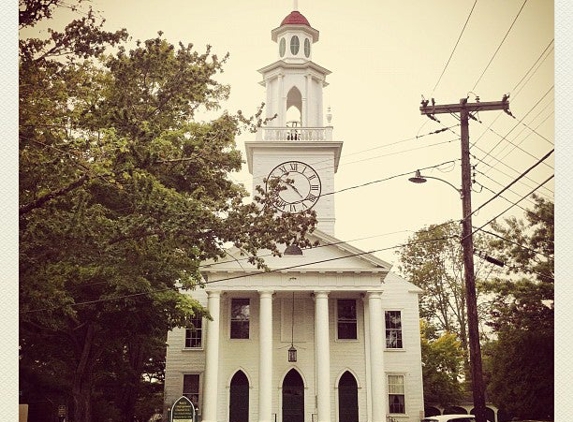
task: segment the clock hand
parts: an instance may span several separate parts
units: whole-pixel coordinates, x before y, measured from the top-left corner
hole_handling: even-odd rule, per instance
[[[292,189],[302,198],[303,198],[302,194],[299,191],[294,185],[290,184],[289,187],[290,185]]]

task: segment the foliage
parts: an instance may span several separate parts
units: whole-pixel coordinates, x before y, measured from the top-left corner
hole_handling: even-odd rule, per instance
[[[445,407],[458,403],[463,397],[464,390],[459,378],[460,374],[463,370],[464,354],[456,334],[452,333],[445,333],[435,339],[430,331],[426,322],[421,321],[421,336],[422,368],[425,406],[438,405]]]
[[[554,277],[554,203],[534,195],[535,207],[525,213],[525,221],[514,218],[505,219],[505,224],[494,224],[495,238],[490,245],[506,263],[508,269],[504,277],[498,277],[482,285],[483,290],[492,297],[489,307],[489,324],[499,338],[486,348],[486,367],[490,380],[488,388],[493,402],[520,418],[548,419],[553,417],[554,409]]]
[[[164,345],[164,334],[173,327],[189,325],[192,316],[209,314],[191,295],[180,294],[180,289],[193,289],[202,285],[200,261],[222,257],[228,244],[240,248],[258,268],[266,268],[257,251],[264,248],[280,255],[277,243],[309,246],[305,236],[317,221],[313,212],[277,215],[270,205],[277,193],[260,191],[253,202],[245,203],[246,189],[230,180],[227,173],[239,170],[243,160],[235,145],[235,135],[260,123],[261,108],[252,118],[224,112],[210,122],[197,122],[194,117],[200,108],[216,111],[229,94],[229,88],[215,81],[227,58],[219,59],[208,46],[204,53],[196,52],[192,44],[173,46],[160,36],[126,48],[127,32],[123,30],[112,33],[104,31],[90,9],[82,18],[70,22],[62,32],[50,31],[48,39],[20,39],[20,337],[22,373],[30,395],[41,389],[32,379],[50,379],[74,412],[74,419],[88,422],[105,417],[97,414],[105,407],[123,420],[132,420],[147,363]],[[68,4],[60,0],[20,0],[20,28],[31,27],[42,19],[50,17],[54,8]],[[104,396],[110,382],[115,382],[124,393],[117,400]],[[104,55],[113,46],[116,52]],[[96,408],[93,403],[107,403]]]
[[[420,317],[429,324],[434,325],[440,332],[456,333],[461,341],[463,349],[467,351],[467,343],[465,289],[463,274],[462,248],[459,241],[460,237],[460,228],[457,222],[450,221],[446,223],[427,227],[420,230],[410,237],[407,244],[399,251],[400,257],[399,269],[408,280],[424,290],[420,300]]]

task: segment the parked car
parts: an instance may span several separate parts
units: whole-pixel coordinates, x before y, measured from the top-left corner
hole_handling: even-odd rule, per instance
[[[441,415],[426,417],[421,420],[421,422],[475,422],[475,415],[459,414],[451,414],[449,415]]]

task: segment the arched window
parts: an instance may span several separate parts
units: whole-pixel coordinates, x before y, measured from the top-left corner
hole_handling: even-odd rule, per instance
[[[305,38],[304,43],[304,53],[307,58],[310,56],[310,50],[311,46],[310,41],[308,38]]]
[[[249,418],[249,383],[245,374],[239,370],[233,377],[230,384],[229,420],[229,422],[248,422]]]
[[[282,390],[282,399],[283,403],[282,408],[282,422],[304,422],[304,383],[299,373],[295,369],[291,369],[284,378]]]
[[[300,45],[300,41],[298,37],[298,36],[295,35],[291,37],[290,44],[290,50],[292,55],[297,55],[299,51]]]
[[[286,118],[287,122],[287,126],[292,127],[301,126],[303,125],[302,118],[302,97],[301,93],[297,87],[293,86],[287,93],[287,113]]]
[[[358,386],[355,377],[350,372],[346,371],[339,380],[338,390],[339,402],[339,422],[355,422],[359,420],[358,403]]]

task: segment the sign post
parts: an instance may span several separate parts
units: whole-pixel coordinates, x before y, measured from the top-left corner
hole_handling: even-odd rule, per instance
[[[192,402],[186,397],[182,396],[172,405],[171,409],[170,422],[195,422],[195,408]]]

